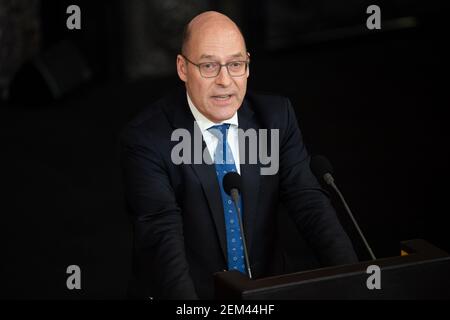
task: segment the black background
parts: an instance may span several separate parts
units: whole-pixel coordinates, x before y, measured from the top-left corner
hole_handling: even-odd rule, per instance
[[[334,165],[336,180],[378,257],[398,255],[400,240],[423,238],[443,249],[450,250],[450,238],[446,226],[448,211],[447,191],[448,167],[448,72],[447,29],[442,1],[430,1],[425,5],[415,1],[364,2],[354,0],[340,6],[331,1],[309,2],[275,1],[204,1],[207,7],[229,13],[242,26],[251,56],[249,89],[285,95],[291,99],[310,153],[326,155]],[[70,40],[80,51],[88,63],[93,75],[91,79],[57,99],[41,95],[45,82],[25,74],[11,85],[12,98],[3,101],[0,110],[1,168],[0,172],[2,191],[0,210],[2,217],[0,236],[0,297],[18,299],[124,298],[131,265],[132,235],[123,200],[117,141],[118,132],[134,115],[180,82],[175,73],[175,53],[171,42],[160,44],[173,59],[173,70],[159,75],[134,76],[127,73],[129,50],[124,27],[130,17],[123,17],[124,2],[42,1],[40,12],[43,38],[41,53],[63,39]],[[368,31],[365,25],[368,15],[365,10],[369,4],[379,4],[382,12],[382,31]],[[72,264],[79,265],[82,271],[82,290],[69,291],[66,287],[66,267]],[[66,29],[66,6],[78,3],[82,13],[82,30]],[[368,259],[358,238],[338,202],[333,198],[340,217],[355,244],[361,259]],[[160,21],[148,21],[146,25],[154,33],[166,25]],[[413,17],[413,25],[402,26],[391,22],[403,17]],[[282,225],[290,230],[292,226],[283,220]],[[69,78],[79,75],[66,73]]]

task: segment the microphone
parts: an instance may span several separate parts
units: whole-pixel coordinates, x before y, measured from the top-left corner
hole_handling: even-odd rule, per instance
[[[325,157],[320,155],[316,155],[311,158],[310,168],[314,174],[319,180],[323,180],[326,184],[330,185],[337,193],[353,223],[363,241],[365,246],[373,260],[377,260],[373,252],[361,230],[350,209],[342,194],[336,185],[334,181],[333,175],[333,169],[330,162]]]
[[[228,172],[223,179],[223,187],[225,192],[230,195],[237,211],[240,230],[243,246],[245,261],[249,278],[252,279],[251,267],[250,266],[245,236],[243,226],[242,218],[239,206],[239,193],[242,188],[242,181],[241,177],[238,173],[234,172]]]

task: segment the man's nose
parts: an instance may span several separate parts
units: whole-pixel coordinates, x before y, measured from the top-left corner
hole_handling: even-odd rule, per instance
[[[221,66],[221,68],[217,77],[216,78],[216,84],[223,86],[229,86],[232,82],[231,76],[230,76],[226,66]]]

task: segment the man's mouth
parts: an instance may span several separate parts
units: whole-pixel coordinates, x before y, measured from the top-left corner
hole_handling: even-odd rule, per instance
[[[232,95],[231,94],[229,95],[216,95],[212,96],[212,98],[220,101],[225,101],[231,98]]]

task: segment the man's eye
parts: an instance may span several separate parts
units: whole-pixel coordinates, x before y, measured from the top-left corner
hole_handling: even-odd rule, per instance
[[[241,62],[231,62],[230,65],[232,68],[239,68],[241,67],[243,63]]]
[[[214,69],[216,65],[217,64],[211,63],[205,63],[204,65],[203,63],[203,68],[206,69]]]

